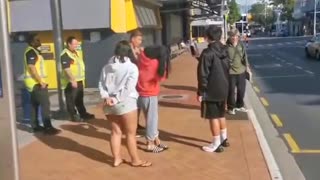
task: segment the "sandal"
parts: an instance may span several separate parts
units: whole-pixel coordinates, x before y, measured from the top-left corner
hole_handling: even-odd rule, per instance
[[[152,163],[147,161],[144,161],[139,164],[135,164],[137,165],[131,163],[131,166],[134,167],[151,167],[152,165]]]
[[[152,146],[151,146],[146,149],[147,152],[158,153],[163,152],[165,149],[158,146],[154,146],[156,145]]]
[[[166,150],[170,148],[166,145],[159,143],[161,144],[157,145],[158,147],[163,149]]]

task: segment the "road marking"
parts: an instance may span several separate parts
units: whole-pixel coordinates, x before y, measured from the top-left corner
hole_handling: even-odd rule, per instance
[[[285,63],[288,65],[294,65],[291,63]]]
[[[264,97],[260,97],[260,99],[263,105],[267,107],[268,105],[269,107],[269,103]]]
[[[302,67],[298,66],[296,66],[296,68],[300,69],[304,69]]]
[[[302,151],[301,149],[299,153],[312,154],[319,154],[320,152],[320,150],[315,149],[317,150],[307,149],[302,149]]]
[[[277,43],[277,45],[281,45],[280,46],[285,44],[281,43]]]
[[[267,44],[267,46],[272,47],[274,45],[272,44]]]
[[[290,75],[276,76],[259,76],[261,77],[257,76],[256,75],[255,79],[264,79],[279,78],[288,78],[303,77],[312,77],[311,75],[303,74],[298,74],[296,75]]]
[[[258,93],[260,93],[260,89],[256,86],[253,86],[254,90]]]
[[[277,127],[283,127],[283,124],[279,117],[275,114],[271,114],[271,117],[273,121]]]
[[[313,72],[307,70],[304,72],[311,74],[315,74]]]
[[[298,145],[291,135],[292,134],[286,133],[284,134],[283,135],[285,139],[286,139],[287,143],[288,144],[290,148],[292,153],[300,153],[301,151]]]
[[[291,45],[289,44],[293,44],[290,42],[286,42],[286,44]]]

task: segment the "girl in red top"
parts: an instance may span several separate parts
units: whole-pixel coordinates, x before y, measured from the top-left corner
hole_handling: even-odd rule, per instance
[[[168,74],[170,65],[170,53],[166,47],[162,46],[151,46],[145,48],[140,55],[140,60],[138,61],[139,77],[138,81],[137,88],[139,94],[138,105],[139,109],[144,113],[146,121],[146,128],[147,150],[149,152],[158,153],[168,149],[168,146],[162,144],[159,138],[158,123],[158,97],[160,90],[160,82],[168,78]]]

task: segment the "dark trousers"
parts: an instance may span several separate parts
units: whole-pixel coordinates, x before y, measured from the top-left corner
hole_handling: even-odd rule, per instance
[[[228,109],[231,110],[235,108],[240,108],[244,106],[244,98],[246,87],[246,78],[245,73],[241,73],[243,74],[235,75],[230,75],[229,78],[229,87],[228,100],[227,105],[228,103]],[[237,92],[236,94],[235,91],[237,88]],[[236,95],[237,94],[237,97],[235,97]]]
[[[41,114],[43,122],[45,128],[49,128],[52,127],[50,116],[50,104],[48,90],[47,88],[40,88],[42,87],[38,84],[36,85],[35,85],[32,92],[31,93],[31,102],[32,106],[31,111],[31,127],[34,128],[38,127],[39,125],[38,112],[40,105],[41,107]]]
[[[65,94],[67,110],[71,117],[73,117],[78,114],[79,112],[80,116],[84,116],[87,112],[85,107],[84,104],[83,97],[84,99],[84,90],[83,83],[82,81],[78,81],[78,86],[77,88],[73,88],[71,83],[68,84],[65,90]],[[77,112],[78,110],[78,113]]]

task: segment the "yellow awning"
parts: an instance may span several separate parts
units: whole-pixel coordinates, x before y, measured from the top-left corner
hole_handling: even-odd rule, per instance
[[[138,28],[138,24],[137,22],[136,15],[133,3],[133,0],[111,0],[111,28],[114,32],[119,33],[125,33],[127,32]]]

